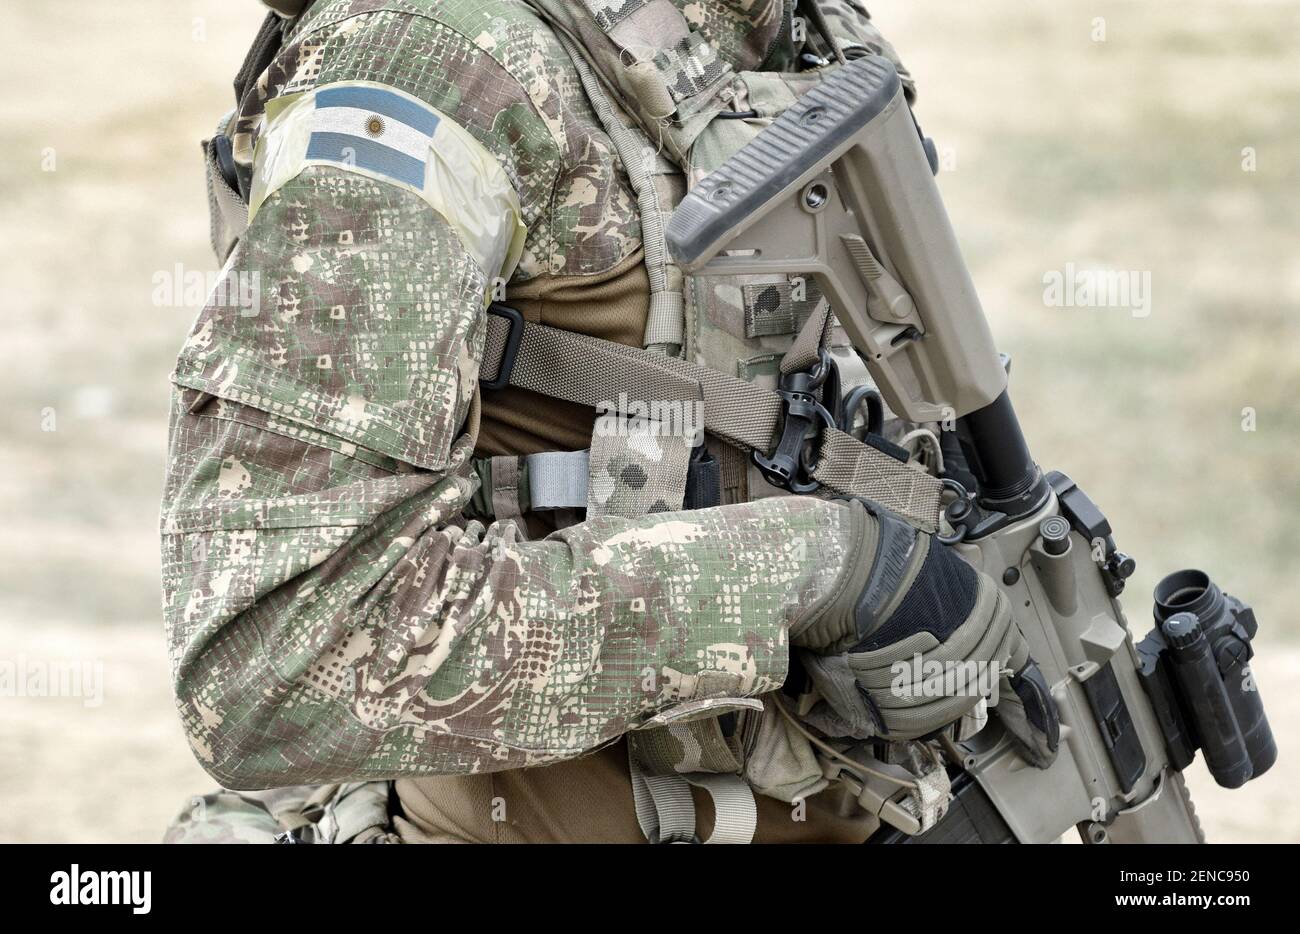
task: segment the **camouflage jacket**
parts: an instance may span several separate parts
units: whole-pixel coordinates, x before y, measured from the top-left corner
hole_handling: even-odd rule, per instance
[[[479,483],[471,466],[479,415],[477,379],[485,332],[484,298],[494,278],[509,273],[512,286],[582,282],[635,262],[640,246],[635,199],[564,50],[526,5],[516,0],[318,0],[242,105],[235,134],[237,155],[268,179],[248,229],[223,271],[226,284],[199,314],[177,362],[162,528],[165,616],[178,705],[189,741],[203,766],[226,787],[246,788],[517,768],[578,756],[636,729],[774,690],[787,674],[787,630],[802,614],[830,599],[861,533],[845,506],[806,496],[631,518],[598,517],[530,541],[510,522],[484,525],[463,515]],[[295,156],[259,137],[298,101],[349,88],[394,95],[395,105],[455,132],[482,168],[481,184],[446,185],[437,204],[391,166],[371,167],[311,148]],[[681,3],[702,29],[717,31],[733,4]],[[731,54],[752,68],[758,57],[738,39]],[[508,211],[517,210],[520,235],[512,242]],[[509,182],[489,198],[492,178]]]

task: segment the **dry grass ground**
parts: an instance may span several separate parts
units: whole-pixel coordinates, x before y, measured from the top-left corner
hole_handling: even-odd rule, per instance
[[[1294,197],[1300,177],[1300,91],[1293,78],[1300,2],[1170,0],[1160,3],[889,0],[870,4],[921,83],[919,118],[944,151],[943,189],[1001,345],[1014,356],[1013,388],[1038,459],[1079,479],[1110,514],[1122,547],[1140,560],[1127,608],[1135,627],[1146,627],[1150,587],[1163,571],[1195,563],[1255,603],[1264,628],[1258,674],[1283,752],[1274,773],[1236,793],[1216,791],[1198,764],[1190,780],[1214,840],[1300,840],[1300,808],[1290,793],[1300,732],[1300,702],[1288,689],[1300,673],[1299,604],[1300,487],[1295,466],[1300,415],[1300,234]],[[1,39],[0,225],[9,233],[0,260],[4,362],[0,374],[0,660],[70,660],[103,666],[104,702],[0,697],[0,840],[151,840],[188,794],[208,784],[186,749],[170,705],[158,607],[156,520],[165,438],[167,372],[195,308],[155,306],[153,276],[161,271],[210,269],[197,142],[229,103],[229,81],[262,15],[253,0],[48,0],[13,6]],[[1067,265],[1151,272],[1152,313],[1140,319],[1118,309],[1045,308],[1042,276]],[[1254,410],[1257,431],[1241,430],[1245,408]],[[1241,169],[1246,147],[1255,153],[1256,170]],[[1106,41],[1094,41],[1101,16]]]

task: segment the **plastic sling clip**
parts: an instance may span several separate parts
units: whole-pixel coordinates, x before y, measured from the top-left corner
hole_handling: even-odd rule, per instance
[[[867,414],[865,426],[865,435],[883,436],[884,416],[883,399],[878,391],[870,385],[858,385],[845,396],[839,421],[839,430],[854,437],[858,440],[862,440],[862,433],[854,431],[854,424],[859,409],[866,403]]]
[[[784,412],[779,443],[771,455],[767,456],[756,450],[752,454],[752,460],[769,483],[793,493],[804,494],[814,492],[821,484],[811,477],[807,448],[810,441],[820,443],[822,428],[835,427],[835,419],[815,395],[833,369],[834,364],[828,352],[823,348],[818,363],[811,370],[782,374],[776,393],[783,399]]]
[[[503,388],[509,384],[517,357],[523,333],[524,320],[522,314],[517,310],[499,303],[492,303],[487,310],[487,314],[504,319],[509,323],[509,328],[500,359],[499,367],[495,377],[489,380],[480,376],[480,388],[484,390],[495,390]]]
[[[721,475],[718,460],[708,451],[702,431],[699,442],[692,450],[689,457],[682,509],[696,509],[713,507],[721,504]]]
[[[217,167],[222,178],[232,191],[238,192],[247,200],[246,192],[241,187],[233,151],[233,145],[231,139],[223,134],[219,134],[211,139],[209,144],[212,149]]]

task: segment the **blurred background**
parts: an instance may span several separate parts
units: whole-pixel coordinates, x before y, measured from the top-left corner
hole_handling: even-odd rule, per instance
[[[1261,625],[1255,669],[1282,754],[1271,773],[1234,793],[1217,790],[1198,760],[1188,779],[1212,841],[1300,841],[1297,747],[1300,742],[1300,573],[1300,402],[1300,89],[1295,68],[1300,2],[1173,0],[1159,2],[870,0],[873,16],[919,81],[918,118],[940,147],[942,189],[1002,349],[1013,357],[1012,389],[1037,460],[1074,477],[1109,514],[1120,547],[1139,561],[1124,602],[1136,634],[1150,628],[1150,588],[1167,571],[1194,564],[1255,606]],[[176,270],[212,274],[199,143],[231,103],[231,81],[264,13],[255,0],[44,0],[8,4],[0,44],[0,226],[8,232],[0,256],[0,347],[0,672],[0,808],[0,841],[152,841],[191,794],[212,784],[191,758],[173,710],[159,608],[157,520],[166,437],[168,373],[203,296],[159,290]],[[1144,307],[1055,307],[1044,300],[1052,276],[1073,271],[1133,272],[1151,285]],[[29,671],[61,672],[75,691],[45,691],[20,676]]]

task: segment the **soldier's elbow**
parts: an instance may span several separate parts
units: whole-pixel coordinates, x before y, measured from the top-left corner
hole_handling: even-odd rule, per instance
[[[296,768],[281,755],[275,744],[267,735],[245,730],[234,730],[218,727],[211,730],[187,731],[187,738],[198,762],[205,772],[224,788],[239,791],[252,791],[312,783],[311,776]]]
[[[212,662],[205,652],[174,684],[174,692],[185,735],[198,764],[223,787],[234,790],[254,790],[309,783],[307,779],[284,752],[283,745],[272,726],[283,717],[274,693],[255,686],[253,682],[264,681],[269,672],[235,671]]]

